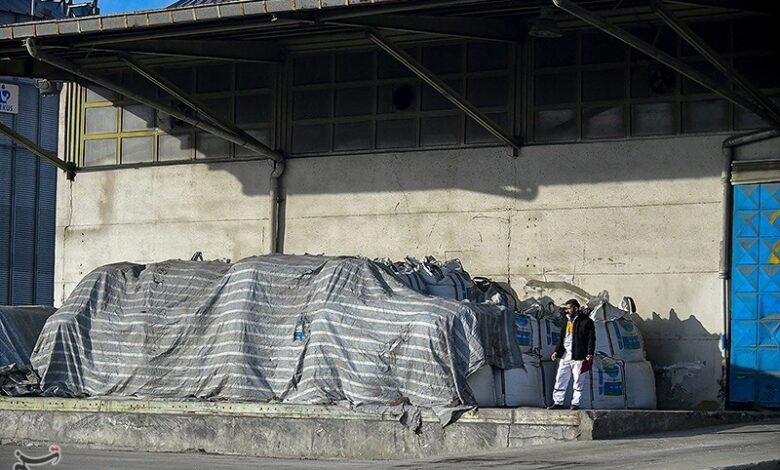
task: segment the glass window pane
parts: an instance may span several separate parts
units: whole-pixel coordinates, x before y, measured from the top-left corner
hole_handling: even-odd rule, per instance
[[[461,119],[459,115],[454,115],[450,116],[422,117],[421,122],[420,135],[421,145],[426,146],[459,144],[461,137]]]
[[[625,119],[625,110],[623,106],[617,106],[613,107],[595,107],[583,109],[583,138],[609,138],[624,137],[626,134]]]
[[[759,88],[780,88],[780,56],[770,56],[743,58],[739,58],[735,59],[734,64],[735,68],[739,71],[755,86]]]
[[[303,153],[328,152],[330,148],[331,128],[330,124],[315,124],[313,125],[296,125],[293,129],[293,144],[292,142],[293,153]]]
[[[472,104],[478,107],[505,107],[508,103],[508,80],[506,76],[501,77],[479,78],[469,79],[467,85],[468,89],[467,98]]]
[[[617,100],[625,98],[626,84],[626,76],[625,69],[615,69],[595,71],[584,71],[582,74],[582,97],[583,101]]]
[[[424,83],[422,86],[421,109],[424,111],[437,110],[456,109],[455,105],[441,94],[441,93]],[[461,94],[463,94],[463,80],[446,80],[445,83]]]
[[[419,87],[419,82],[402,82],[389,85],[382,85],[377,88],[377,113],[381,114],[399,112],[412,112],[417,110]]]
[[[631,65],[631,97],[640,98],[656,96],[667,96],[674,93],[677,81],[677,74],[672,69],[657,63],[642,62]]]
[[[273,139],[272,130],[269,128],[264,128],[262,129],[258,129],[246,130],[247,133],[266,145],[273,148]],[[243,147],[234,144],[235,157],[256,157],[257,153]]]
[[[378,60],[378,78],[382,79],[387,78],[399,78],[412,77],[413,73],[407,68],[391,56],[383,51],[379,51],[377,56]],[[416,59],[419,59],[419,49],[415,48],[408,48],[403,50]]]
[[[298,85],[330,83],[331,77],[332,57],[329,55],[321,56],[297,57],[294,62],[294,84]]]
[[[483,143],[498,142],[498,139],[483,127],[467,117],[466,130],[466,143]],[[506,113],[491,113],[486,115],[502,129],[506,131],[508,129],[507,122],[507,117]]]
[[[271,122],[273,116],[272,109],[272,102],[271,95],[265,94],[260,95],[239,96],[235,98],[236,114],[236,124],[261,123]]]
[[[236,66],[237,79],[236,88],[240,90],[268,88],[272,86],[276,70],[275,66],[271,64],[243,63],[238,63]]]
[[[490,42],[477,42],[468,44],[468,72],[481,71],[504,70],[508,68],[508,48],[505,44]]]
[[[416,147],[416,119],[404,119],[402,120],[386,120],[377,122],[377,128],[376,147],[382,149]]]
[[[547,74],[537,74],[534,81],[535,91],[535,105],[561,104],[572,103],[576,101],[577,89],[577,80],[576,73],[570,72],[565,73]]]
[[[675,103],[642,103],[632,105],[632,134],[638,136],[652,135],[671,134],[676,133],[675,115],[676,107]]]
[[[540,39],[534,38],[534,62],[537,67],[562,66],[575,65],[577,62],[577,38],[576,34],[565,34],[562,38],[550,39]]]
[[[122,126],[122,131],[130,131],[154,129],[155,125],[155,112],[153,109],[143,105],[128,105],[123,107]]]
[[[730,48],[730,28],[729,21],[721,21],[717,22],[707,21],[709,22],[691,23],[687,25],[709,46],[720,52],[728,52]],[[684,39],[681,43],[683,55],[698,55],[698,52],[693,49]]]
[[[582,36],[583,57],[582,62],[585,64],[594,64],[620,62],[625,61],[627,56],[627,50],[625,45],[620,41],[604,33],[587,33]]]
[[[114,165],[117,163],[116,154],[116,139],[85,140],[84,166]]]
[[[229,158],[230,154],[231,144],[225,140],[207,133],[198,133],[196,136],[196,158],[199,159],[222,158]]]
[[[359,150],[370,149],[371,145],[372,122],[358,122],[356,123],[344,123],[336,124],[334,130],[334,150],[340,151]]]
[[[95,85],[91,85],[87,88],[86,99],[87,102],[114,101],[117,99],[117,95],[113,92],[102,87]]]
[[[571,109],[563,109],[561,110],[544,110],[536,112],[534,121],[535,135],[535,140],[540,141],[559,141],[576,140],[577,136],[577,124],[575,111]]]
[[[107,133],[113,133],[117,132],[117,108],[110,106],[108,107],[90,108],[86,108],[86,113],[85,117],[86,123],[86,134]]]
[[[153,136],[143,137],[121,138],[121,164],[127,164],[149,162],[153,161],[153,139]]]
[[[374,87],[361,87],[359,88],[346,88],[336,90],[335,102],[335,114],[337,117],[367,115],[373,113],[373,107]]]
[[[332,108],[331,97],[332,95],[331,90],[306,90],[304,91],[295,91],[293,94],[293,120],[307,119],[330,117]]]
[[[336,56],[336,82],[361,81],[372,80],[375,68],[374,65],[374,52],[358,52],[354,53],[341,54]]]
[[[179,88],[186,92],[194,92],[195,74],[193,68],[177,68],[175,69],[162,69],[158,71],[162,76],[166,78]]]
[[[459,73],[462,69],[462,45],[446,45],[444,46],[436,46],[426,47],[422,49],[423,65],[436,74],[442,74]]]
[[[677,42],[676,34],[672,30],[649,22],[641,26],[633,27],[630,31],[641,39],[655,46],[665,52],[673,56],[677,56],[676,46]],[[649,57],[635,49],[630,48],[631,60],[650,60]]]
[[[729,108],[728,103],[722,100],[706,100],[708,101],[687,102],[683,103],[682,114],[682,118],[683,132],[708,132],[724,130],[728,128],[728,112]]]
[[[763,50],[770,46],[775,49],[780,42],[780,29],[775,18],[752,18],[737,20],[734,23],[734,48],[735,52]]]
[[[200,67],[197,70],[197,92],[202,93],[228,91],[233,89],[233,69],[232,65],[226,63],[220,65]]]
[[[751,129],[771,127],[771,125],[755,114],[746,110],[739,106],[734,106],[735,114],[735,127],[740,130],[747,129]],[[780,96],[769,97],[776,105],[780,106]]]
[[[200,102],[206,110],[220,119],[230,122],[234,122],[233,117],[232,98],[226,97],[221,97],[221,98],[199,99]]]
[[[161,135],[159,138],[158,160],[161,161],[187,160],[192,159],[194,149],[192,133],[182,135]]]

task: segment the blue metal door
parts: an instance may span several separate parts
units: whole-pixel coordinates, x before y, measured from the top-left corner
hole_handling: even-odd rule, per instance
[[[735,185],[734,199],[732,259],[730,371],[730,400],[732,405],[780,408],[780,183]]]

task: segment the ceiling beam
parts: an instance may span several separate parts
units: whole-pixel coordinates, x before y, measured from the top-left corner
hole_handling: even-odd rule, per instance
[[[526,30],[516,22],[490,18],[412,15],[385,14],[376,16],[356,17],[346,19],[324,20],[328,24],[377,28],[408,32],[433,34],[461,38],[515,43],[522,42],[526,35]]]
[[[282,59],[281,49],[275,41],[237,41],[215,40],[199,40],[151,39],[143,41],[134,41],[114,44],[110,46],[87,46],[82,49],[106,52],[120,52],[136,54],[189,58],[248,62],[273,63],[280,63]]]

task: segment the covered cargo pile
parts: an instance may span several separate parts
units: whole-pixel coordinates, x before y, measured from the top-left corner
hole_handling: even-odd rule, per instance
[[[32,370],[30,362],[30,356],[47,319],[57,310],[46,306],[24,306],[20,307],[0,306],[0,395],[22,396],[36,393],[38,389],[38,377]]]
[[[424,295],[404,285],[405,280],[388,265],[361,258],[275,255],[248,258],[237,263],[174,261],[145,265],[123,263],[105,266],[87,275],[43,329],[32,356],[32,363],[40,375],[42,394],[52,396],[101,396],[180,399],[187,398],[274,401],[303,404],[341,403],[360,409],[396,412],[405,417],[423,407],[433,409],[446,424],[455,412],[476,404],[466,379],[486,364],[499,369],[522,367],[522,357],[514,341],[513,312],[500,305],[462,302]]]

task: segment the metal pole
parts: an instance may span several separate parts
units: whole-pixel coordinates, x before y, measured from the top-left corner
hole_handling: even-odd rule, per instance
[[[225,139],[251,151],[276,161],[284,161],[283,155],[258,142],[254,142],[228,132],[217,126],[186,114],[172,106],[149,99],[105,78],[83,69],[77,65],[64,60],[39,51],[32,38],[27,38],[24,42],[29,54],[34,58],[71,73],[82,78],[148,106],[216,136]]]
[[[36,155],[47,160],[68,174],[69,179],[73,179],[73,175],[75,171],[75,165],[64,161],[51,152],[44,149],[24,136],[13,129],[1,123],[0,124],[0,132],[6,135],[11,139],[29,150]]]
[[[515,138],[504,131],[488,117],[445,83],[439,79],[430,71],[408,54],[393,44],[375,30],[368,29],[367,33],[370,39],[386,52],[397,60],[430,86],[440,93],[468,116],[497,138],[519,152],[521,145]]]
[[[675,58],[633,35],[609,23],[601,17],[592,13],[568,0],[551,0],[555,6],[644,53],[697,83],[713,91],[722,97],[758,115],[768,121],[774,122],[770,115],[762,108],[757,106],[751,101],[713,80],[705,74],[699,71],[680,60]]]
[[[710,63],[745,90],[755,102],[755,104],[763,108],[771,118],[773,123],[780,127],[780,108],[770,100],[746,78],[723,59],[720,56],[715,50],[708,45],[689,27],[680,21],[665,7],[659,2],[655,2],[654,7],[656,12],[666,24],[695,49]]]

